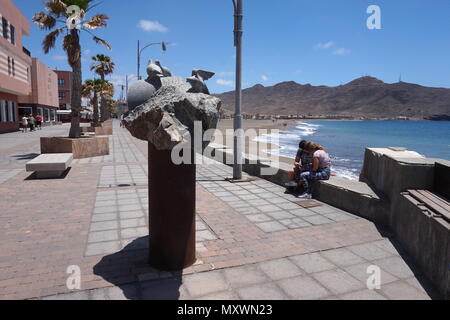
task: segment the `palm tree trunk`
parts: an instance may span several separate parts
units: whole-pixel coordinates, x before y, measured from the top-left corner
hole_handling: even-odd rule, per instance
[[[101,120],[99,121],[103,122],[107,120],[108,120],[107,110],[106,105],[106,101],[102,95],[101,98],[101,108],[100,106],[101,114]],[[102,73],[101,78],[104,82],[105,78],[105,77]]]
[[[73,74],[72,79],[71,108],[71,126],[69,134],[69,138],[79,138],[81,134],[80,131],[81,101],[82,76],[81,61],[81,57],[80,53],[81,51],[78,33],[76,29],[70,30],[72,37],[72,44],[71,51],[73,52],[68,52],[68,55],[72,55],[79,56],[72,59],[71,65]],[[69,61],[71,60],[69,57]]]
[[[94,127],[97,127],[99,123],[99,115],[98,98],[96,91],[92,100],[93,108],[93,123]]]

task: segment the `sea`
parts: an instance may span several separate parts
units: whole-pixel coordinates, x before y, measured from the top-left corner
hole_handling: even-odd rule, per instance
[[[358,180],[363,163],[364,152],[366,147],[404,147],[411,151],[415,151],[424,156],[431,158],[438,158],[450,160],[450,122],[416,121],[298,121],[295,125],[286,128],[276,135],[272,133],[257,138],[258,141],[277,144],[279,149],[266,150],[273,154],[294,159],[298,148],[298,143],[302,140],[313,141],[325,147],[332,159],[332,172],[341,177],[353,180]]]

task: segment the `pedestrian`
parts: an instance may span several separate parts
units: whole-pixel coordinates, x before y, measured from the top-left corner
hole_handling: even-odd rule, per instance
[[[35,118],[36,120],[36,128],[40,130],[42,130],[42,117],[39,113],[38,116],[37,114]]]
[[[27,132],[28,126],[28,118],[24,115],[21,120],[21,126],[23,129],[22,133],[23,132]]]
[[[35,119],[31,113],[29,116],[28,122],[29,120],[30,131],[35,131],[36,120]]]

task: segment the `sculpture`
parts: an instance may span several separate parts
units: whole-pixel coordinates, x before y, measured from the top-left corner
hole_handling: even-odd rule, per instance
[[[139,90],[129,90],[127,99],[137,105],[124,118],[123,123],[133,136],[139,139],[148,141],[149,171],[149,236],[150,264],[155,267],[166,270],[179,270],[192,265],[195,261],[195,194],[196,188],[195,181],[196,171],[194,159],[196,152],[190,152],[189,158],[191,162],[175,165],[172,156],[172,150],[181,143],[187,143],[188,150],[193,151],[194,121],[200,121],[202,132],[216,127],[219,117],[219,110],[222,102],[216,97],[211,96],[205,82],[215,74],[201,70],[193,70],[193,76],[187,80],[190,84],[178,77],[173,77],[169,69],[162,66],[158,60],[154,65],[150,59],[147,69],[148,77],[145,82],[146,86],[141,83],[136,85]],[[208,142],[204,142],[204,148]]]

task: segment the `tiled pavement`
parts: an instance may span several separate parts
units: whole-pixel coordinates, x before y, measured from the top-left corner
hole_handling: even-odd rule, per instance
[[[5,182],[9,179],[13,177],[23,170],[24,169],[0,169],[0,184]]]
[[[198,299],[235,299],[425,299],[438,296],[400,248],[372,223],[324,204],[316,208],[304,209],[292,202],[297,199],[283,193],[283,189],[262,179],[238,185],[227,182],[223,179],[231,174],[231,169],[221,164],[215,163],[198,166],[197,207],[197,263],[181,273],[156,271],[147,265],[146,249],[148,244],[146,169],[146,144],[133,138],[116,124],[112,138],[112,155],[75,162],[66,179],[26,181],[27,173],[21,172],[0,185],[1,226],[0,231],[0,299],[26,298],[67,299]],[[78,265],[82,272],[82,291],[70,292],[66,286],[68,265]],[[373,291],[367,289],[366,282],[369,276],[366,268],[374,264],[381,268],[382,289]],[[22,201],[14,201],[14,194],[26,194]]]

